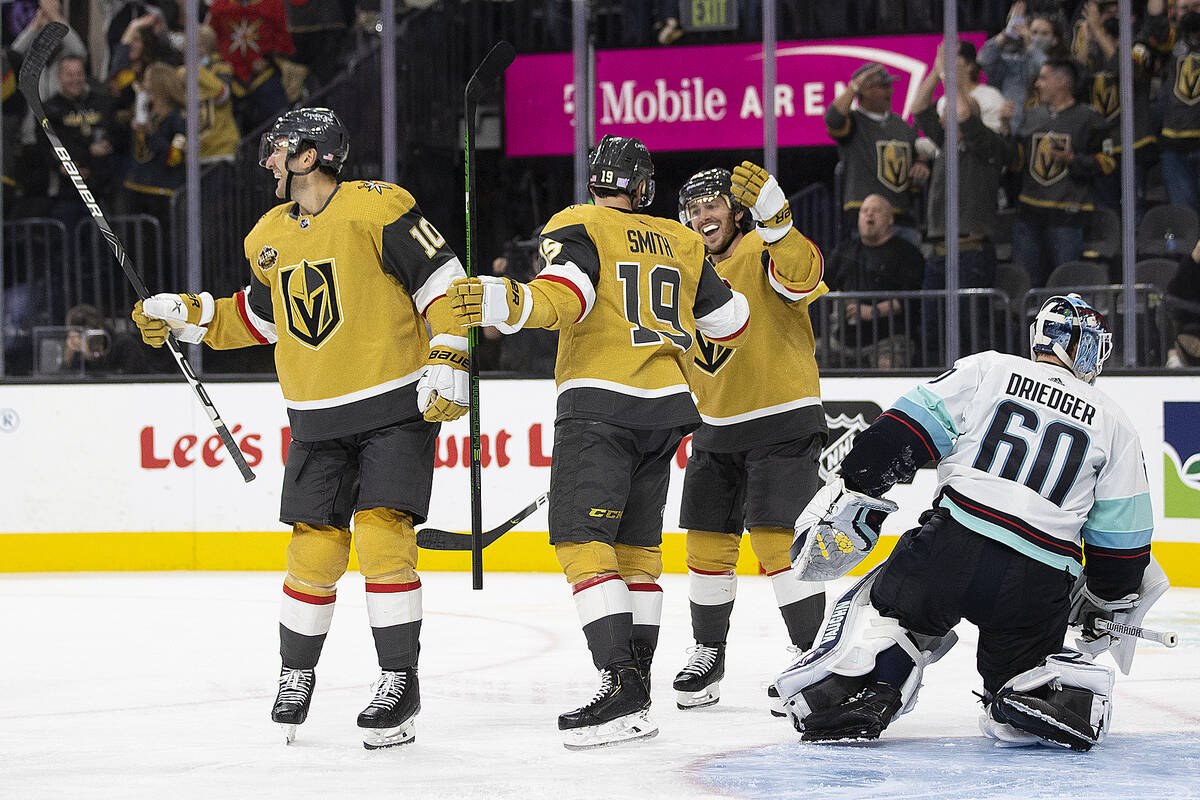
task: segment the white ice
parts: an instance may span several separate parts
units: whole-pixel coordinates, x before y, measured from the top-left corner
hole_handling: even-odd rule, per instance
[[[269,715],[278,667],[277,620],[282,575],[270,573],[181,573],[6,575],[0,583],[0,798],[256,798],[606,798],[742,797],[865,798],[1200,798],[1200,589],[1171,589],[1150,613],[1145,626],[1179,632],[1179,647],[1140,646],[1131,676],[1118,676],[1112,734],[1087,755],[1043,748],[998,750],[978,735],[973,627],[961,624],[959,646],[927,671],[919,705],[871,745],[802,745],[788,723],[767,715],[763,688],[788,661],[783,628],[766,578],[741,577],[720,704],[704,710],[678,711],[670,684],[690,642],[685,576],[665,575],[664,628],[655,664],[652,715],[662,730],[654,740],[579,753],[562,748],[555,723],[557,714],[587,702],[597,684],[563,577],[546,574],[487,574],[485,591],[473,592],[465,573],[425,573],[421,672],[422,706],[414,745],[369,753],[362,748],[355,722],[377,672],[360,577],[347,574],[340,586],[338,608],[318,671],[312,711],[290,748]]]

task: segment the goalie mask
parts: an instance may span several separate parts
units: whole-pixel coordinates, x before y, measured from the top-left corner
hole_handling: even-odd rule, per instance
[[[310,146],[317,151],[317,161],[309,171],[293,173],[289,168],[289,182],[292,175],[306,175],[322,166],[330,168],[335,174],[340,172],[349,154],[349,135],[347,129],[333,111],[327,108],[304,108],[285,112],[261,138],[259,166],[265,167],[268,157],[277,149],[285,147],[289,158]]]
[[[635,197],[640,187],[642,196],[636,205],[641,209],[651,204],[655,196],[654,168],[649,151],[641,141],[635,138],[605,135],[589,154],[588,163],[588,189],[599,189],[615,191]]]
[[[1030,327],[1031,359],[1042,353],[1055,356],[1080,379],[1090,384],[1094,382],[1112,351],[1112,335],[1104,317],[1077,294],[1051,297],[1042,307]]]
[[[690,227],[692,222],[700,213],[700,204],[720,199],[728,206],[734,219],[734,228],[745,234],[754,228],[754,221],[749,213],[744,213],[740,221],[736,219],[739,211],[747,212],[746,208],[732,199],[732,175],[730,171],[722,168],[712,168],[696,173],[685,182],[679,193],[678,204],[679,220],[685,225]]]

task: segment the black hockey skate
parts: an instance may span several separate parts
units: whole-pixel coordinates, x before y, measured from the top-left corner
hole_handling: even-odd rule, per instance
[[[297,726],[304,722],[308,713],[315,684],[315,673],[313,669],[293,669],[283,666],[278,679],[279,688],[271,713],[271,720],[282,725],[285,735],[285,743],[290,744],[294,741]]]
[[[707,644],[699,643],[689,650],[690,656],[688,663],[683,667],[674,679],[673,686],[677,693],[677,707],[682,710],[706,707],[717,703],[720,697],[719,682],[724,676],[725,642]]]
[[[651,691],[651,671],[654,654],[654,649],[647,643],[643,641],[634,641],[631,645],[637,670],[645,686],[648,696]]]
[[[371,750],[407,744],[415,740],[415,727],[413,719],[420,709],[419,687],[416,668],[394,671],[384,670],[374,685],[374,697],[365,709],[358,715],[357,724],[363,731],[364,748]]]
[[[1085,753],[1100,740],[1100,733],[1088,721],[1093,693],[1067,686],[1056,689],[1046,686],[1027,692],[1020,692],[1007,688],[1000,691],[993,700],[989,710],[992,718],[1046,742]]]
[[[864,687],[856,694],[831,707],[812,712],[802,720],[803,728],[802,741],[825,741],[845,739],[877,739],[903,704],[899,690],[887,683],[875,682]]]
[[[587,749],[652,737],[658,734],[658,727],[649,717],[650,697],[636,666],[630,665],[609,667],[600,671],[601,685],[590,702],[579,709],[560,715],[558,719],[558,729],[564,732],[564,747],[573,750]]]

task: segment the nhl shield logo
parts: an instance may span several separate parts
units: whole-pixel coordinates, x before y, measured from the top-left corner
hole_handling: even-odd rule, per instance
[[[877,155],[877,178],[881,184],[892,191],[897,193],[906,191],[910,185],[910,171],[913,164],[912,146],[908,142],[899,140],[880,140],[875,143]]]
[[[697,351],[694,357],[694,362],[697,368],[710,375],[715,376],[734,354],[734,349],[708,341],[703,335],[697,332],[696,340]]]
[[[1054,184],[1064,179],[1067,175],[1067,168],[1065,162],[1057,161],[1051,156],[1055,149],[1063,149],[1069,144],[1070,138],[1068,134],[1049,131],[1034,133],[1032,137],[1032,151],[1030,157],[1030,173],[1041,185],[1048,186]]]
[[[829,435],[826,446],[822,450],[819,461],[819,473],[821,480],[827,482],[836,475],[836,470],[852,446],[855,436],[860,432],[866,430],[881,411],[880,407],[873,403],[843,403],[827,401],[823,403]]]
[[[1200,101],[1200,53],[1191,53],[1177,62],[1177,71],[1173,92],[1178,99],[1187,105],[1193,105]]]
[[[343,321],[338,290],[334,259],[317,262],[304,262],[279,270],[279,284],[287,319],[287,329],[292,336],[312,349],[319,349],[336,331]]]

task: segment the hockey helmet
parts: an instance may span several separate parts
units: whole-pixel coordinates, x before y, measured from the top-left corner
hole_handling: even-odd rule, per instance
[[[655,192],[654,168],[649,151],[638,138],[605,135],[589,154],[588,163],[589,172],[588,183],[589,188],[612,190],[634,196],[641,186],[641,198],[638,207],[646,207],[653,201]]]
[[[694,201],[706,201],[719,197],[723,198],[736,219],[738,211],[746,211],[745,207],[732,198],[732,175],[730,171],[722,168],[711,168],[692,175],[680,189],[678,207],[680,221],[685,225],[690,225],[691,217],[687,206]],[[735,225],[744,233],[754,228],[754,222],[750,214],[744,214],[740,222],[735,221]]]
[[[1042,353],[1055,356],[1079,378],[1090,384],[1094,382],[1112,351],[1112,335],[1104,317],[1077,293],[1064,296],[1053,296],[1044,303],[1030,327],[1030,341],[1031,359]]]
[[[346,128],[334,112],[327,108],[302,108],[289,111],[282,115],[262,137],[260,144],[260,154],[259,165],[265,167],[267,159],[279,146],[286,146],[289,156],[303,150],[306,143],[317,151],[317,161],[314,168],[323,166],[331,169],[336,173],[340,172],[349,154],[349,135]]]

